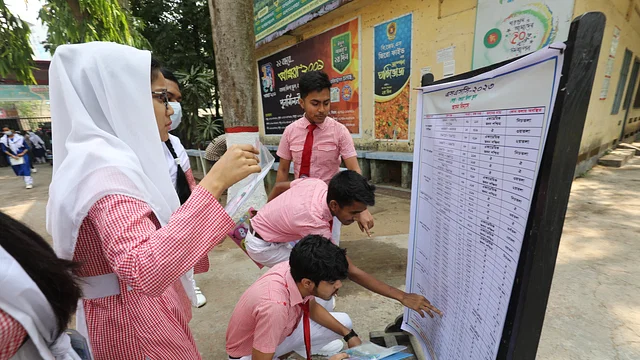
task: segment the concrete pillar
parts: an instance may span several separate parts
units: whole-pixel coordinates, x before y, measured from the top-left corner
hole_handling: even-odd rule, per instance
[[[362,172],[363,177],[368,178],[366,179],[371,179],[371,172],[369,160],[364,158],[357,158],[358,162]]]
[[[370,169],[371,181],[374,183],[383,183],[386,177],[388,177],[386,166],[383,161],[375,160],[370,160]]]
[[[404,188],[411,188],[412,176],[412,165],[414,164],[407,162],[402,162],[401,167],[401,187]]]

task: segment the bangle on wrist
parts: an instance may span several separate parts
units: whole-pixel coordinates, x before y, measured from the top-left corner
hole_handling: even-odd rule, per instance
[[[349,342],[353,337],[357,337],[358,336],[356,332],[352,329],[351,330],[347,335],[346,334],[343,338],[345,342]]]

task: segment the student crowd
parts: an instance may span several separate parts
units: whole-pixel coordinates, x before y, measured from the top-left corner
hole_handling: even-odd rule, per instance
[[[181,90],[173,74],[151,58],[150,52],[116,44],[97,42],[57,47],[49,75],[55,161],[47,208],[47,229],[53,238],[53,248],[27,227],[0,212],[0,359],[71,359],[121,360],[201,359],[189,325],[192,306],[202,306],[206,301],[192,276],[215,268],[206,255],[224,240],[235,224],[217,200],[227,188],[261,169],[254,146],[234,145],[215,157],[213,167],[197,185],[181,140],[169,133],[180,121]],[[375,204],[375,187],[361,175],[352,138],[344,125],[329,117],[331,81],[324,72],[306,72],[300,79],[301,118],[286,127],[277,151],[280,161],[276,184],[267,202],[251,220],[251,228],[245,239],[247,253],[254,261],[270,268],[239,298],[226,330],[226,351],[229,359],[272,360],[295,352],[309,359],[314,355],[332,356],[331,360],[347,358],[339,351],[362,343],[348,315],[333,311],[338,291],[346,277],[371,291],[396,300],[422,315],[442,314],[421,294],[408,294],[381,281],[357,267],[339,245],[341,225],[356,223],[368,235],[375,222],[367,207]],[[86,339],[86,352],[73,345],[65,328],[75,311],[77,331]],[[8,142],[1,147],[10,158],[24,157],[24,148],[15,143],[13,133],[7,133]],[[29,177],[26,165],[17,164],[20,176]],[[289,168],[293,161],[294,180],[289,182]],[[348,169],[340,172],[341,161]]]

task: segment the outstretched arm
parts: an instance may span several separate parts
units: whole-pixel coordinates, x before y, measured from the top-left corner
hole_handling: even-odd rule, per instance
[[[386,297],[397,300],[405,306],[417,312],[424,318],[424,311],[431,317],[433,318],[433,312],[442,315],[442,312],[430,303],[431,302],[421,295],[415,294],[410,294],[391,286],[377,279],[354,265],[348,255],[347,258],[349,264],[348,275],[351,280],[371,291]]]

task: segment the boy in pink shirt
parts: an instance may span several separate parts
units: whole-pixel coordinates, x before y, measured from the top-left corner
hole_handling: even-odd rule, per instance
[[[309,235],[300,241],[292,250],[289,261],[278,264],[260,278],[242,295],[232,314],[227,331],[226,340],[226,349],[230,359],[255,360],[270,360],[295,351],[302,356],[319,353],[320,349],[337,340],[344,339],[349,347],[357,346],[362,342],[353,330],[351,320],[346,313],[331,313],[316,302],[315,297],[327,300],[337,293],[347,275],[348,265],[345,250],[339,248],[321,236]],[[334,352],[341,350],[341,344]],[[309,341],[304,341],[307,335]]]
[[[371,184],[362,176],[354,171],[346,170],[335,175],[328,186],[322,179],[308,178],[297,179],[289,183],[279,183],[271,196],[280,195],[263,206],[251,220],[251,229],[245,240],[247,252],[252,259],[266,266],[271,267],[288,259],[291,249],[291,242],[297,241],[309,234],[321,235],[332,240],[332,229],[336,224],[336,219],[344,225],[348,225],[354,222],[359,214],[375,203],[375,186]]]
[[[335,217],[344,225],[348,225],[356,221],[358,215],[375,203],[375,186],[371,184],[362,176],[354,171],[347,170],[334,175],[328,186],[323,180],[310,178],[295,180],[289,184],[281,182],[272,194],[278,196],[270,200],[251,220],[252,229],[245,238],[246,250],[250,257],[257,262],[270,267],[287,260],[291,251],[291,242],[298,240],[309,234],[318,234],[326,237],[330,236]],[[347,256],[349,264],[348,278],[371,291],[386,297],[394,299],[424,316],[423,311],[432,316],[432,311],[441,314],[425,297],[417,294],[409,294],[382,282],[355,266]],[[331,311],[334,305],[323,303]]]
[[[339,172],[341,160],[345,163],[347,169],[362,173],[358,163],[354,143],[349,130],[343,125],[329,116],[331,102],[330,95],[331,83],[327,74],[321,71],[309,71],[302,76],[299,83],[300,95],[299,103],[304,112],[303,117],[287,126],[284,131],[280,141],[277,153],[280,159],[276,182],[284,182],[288,181],[290,165],[293,160],[295,179],[306,177],[318,178],[328,183],[335,174]],[[374,225],[373,216],[365,209],[356,219],[361,229],[369,235],[369,231]],[[339,244],[340,224],[338,222],[333,230],[334,243]]]

